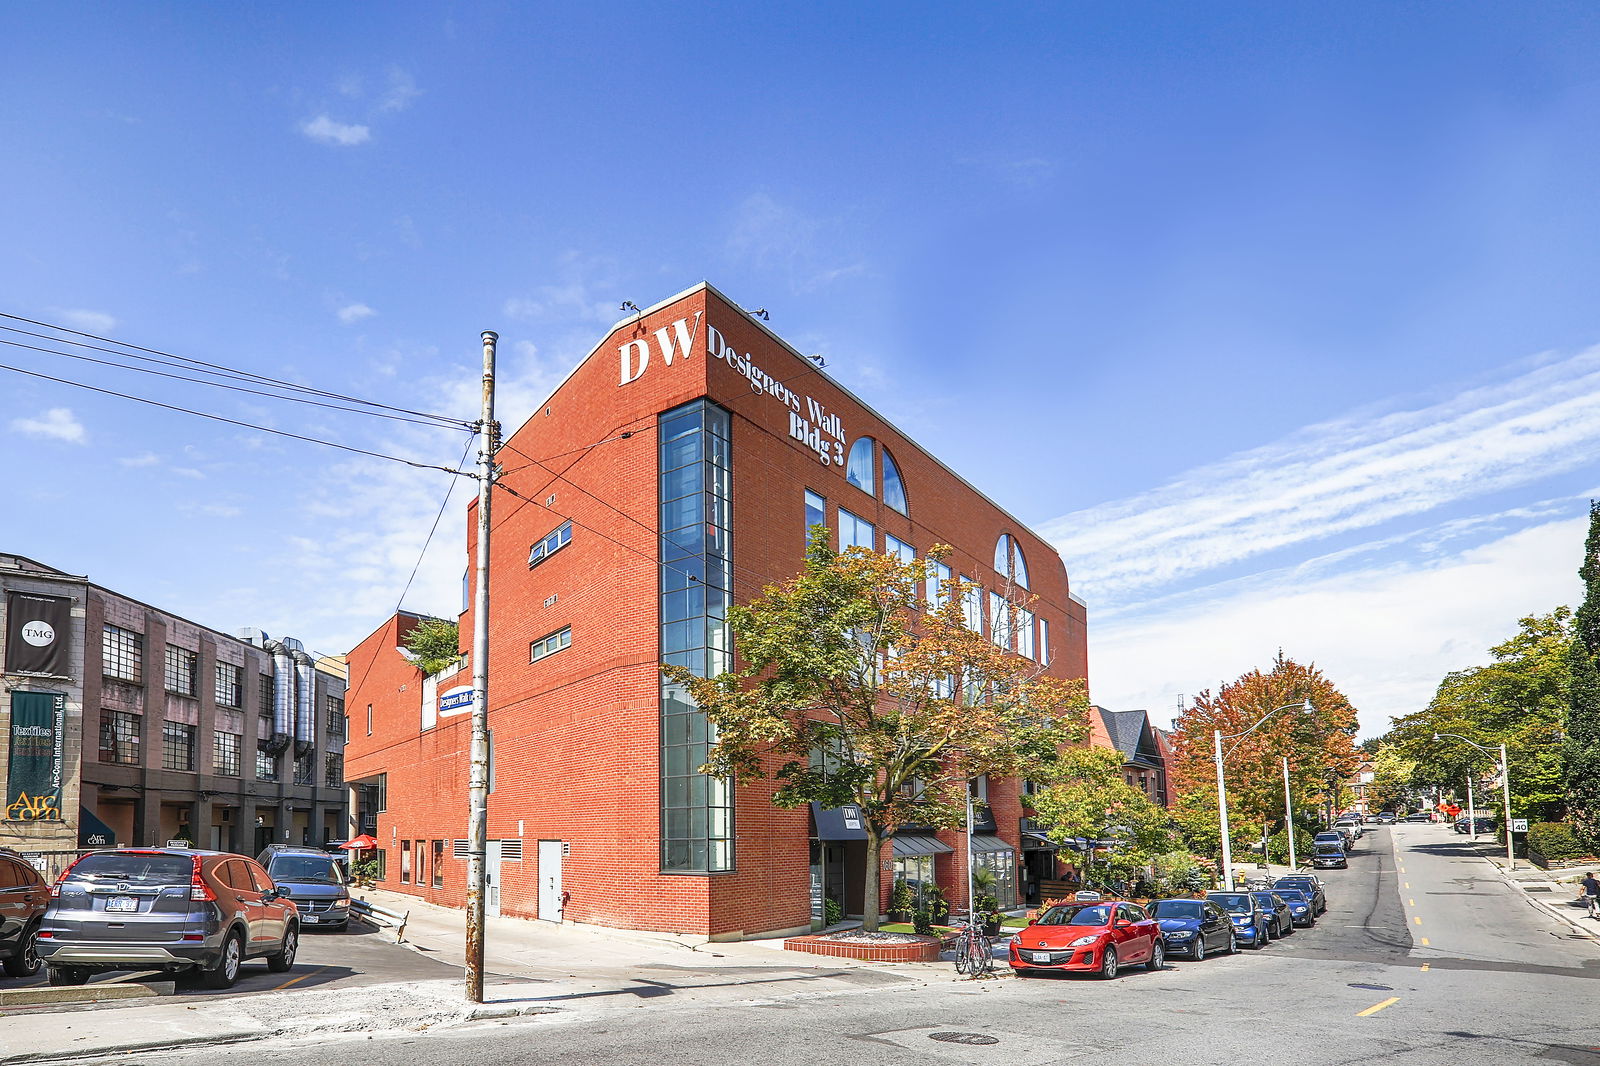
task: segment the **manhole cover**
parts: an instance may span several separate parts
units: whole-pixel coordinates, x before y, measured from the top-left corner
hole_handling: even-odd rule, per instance
[[[965,1045],[991,1045],[999,1042],[998,1038],[984,1034],[955,1032],[936,1032],[929,1034],[930,1039],[937,1041]]]
[[[1387,991],[1393,990],[1392,986],[1378,984],[1364,983],[1349,983],[1348,987],[1366,990]]]

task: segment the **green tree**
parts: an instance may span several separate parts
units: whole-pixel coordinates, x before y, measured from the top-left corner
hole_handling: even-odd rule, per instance
[[[1094,859],[1111,875],[1126,878],[1151,863],[1156,855],[1169,852],[1175,843],[1167,810],[1151,802],[1143,791],[1126,783],[1121,752],[1107,748],[1087,747],[1064,750],[1049,768],[1047,781],[1029,798],[1037,822],[1044,826],[1048,836],[1059,844],[1076,838],[1117,840],[1116,845]]]
[[[1392,745],[1378,745],[1373,758],[1373,779],[1368,788],[1369,809],[1400,811],[1412,787],[1415,765],[1412,760],[1406,758]]]
[[[426,674],[436,673],[458,660],[460,656],[458,623],[435,618],[420,620],[405,636],[402,642],[405,649],[410,652],[419,668]]]
[[[1591,501],[1589,530],[1579,574],[1584,583],[1585,597],[1577,612],[1567,657],[1570,685],[1564,725],[1564,776],[1569,818],[1581,846],[1592,854],[1600,853],[1600,501]]]
[[[1037,777],[1062,749],[1088,732],[1085,685],[1044,675],[1038,663],[1004,650],[963,624],[963,582],[946,582],[940,603],[930,604],[918,594],[929,573],[927,560],[904,561],[858,548],[835,552],[824,527],[814,527],[801,574],[768,589],[754,603],[730,608],[728,620],[741,661],[737,669],[706,679],[674,666],[661,667],[703,710],[715,733],[703,774],[775,782],[772,802],[783,808],[814,801],[832,808],[854,803],[861,810],[867,835],[864,927],[878,926],[882,843],[898,826],[916,823],[948,828],[963,824],[970,781],[978,777]],[[949,549],[936,545],[929,558],[941,558]]]

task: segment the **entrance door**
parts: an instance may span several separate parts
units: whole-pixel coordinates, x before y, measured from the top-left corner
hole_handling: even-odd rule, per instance
[[[486,914],[496,916],[500,915],[501,855],[501,840],[488,840],[485,864],[485,906]]]
[[[538,861],[539,890],[538,905],[538,918],[559,923],[562,919],[562,864],[563,842],[558,840],[540,840],[539,844]]]

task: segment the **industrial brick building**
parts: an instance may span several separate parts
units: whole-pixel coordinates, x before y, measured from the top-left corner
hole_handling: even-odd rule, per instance
[[[21,556],[0,554],[0,766],[7,767],[5,820],[0,821],[0,845],[55,859],[91,848],[187,840],[201,847],[252,853],[271,842],[322,843],[349,835],[343,769],[345,684],[341,665],[315,661],[295,640],[273,641],[254,629],[231,637]]]
[[[935,580],[962,577],[990,589],[970,602],[970,623],[1057,677],[1086,677],[1085,614],[1056,551],[719,292],[704,283],[618,323],[502,448],[491,560],[489,878],[490,912],[731,938],[810,929],[830,896],[852,914],[884,901],[863,901],[864,835],[855,810],[778,809],[768,781],[727,783],[697,774],[708,746],[705,718],[658,670],[665,661],[714,675],[732,664],[725,609],[798,572],[809,527],[825,523],[839,548],[858,545],[910,559],[940,542],[954,548]],[[352,733],[346,755],[359,828],[378,838],[386,887],[459,907],[465,900],[469,665],[428,679],[397,647],[417,617],[397,614],[350,653]],[[975,860],[996,872],[1002,901],[1015,902],[1029,869],[1054,873],[1054,849],[1025,829],[1020,781],[986,781],[988,817],[973,833]],[[965,897],[964,835],[906,827],[885,851],[885,893],[896,876],[948,886],[953,900]],[[1013,626],[991,624],[1008,610],[1003,589],[1032,598]],[[460,620],[464,646],[473,621],[466,602]]]

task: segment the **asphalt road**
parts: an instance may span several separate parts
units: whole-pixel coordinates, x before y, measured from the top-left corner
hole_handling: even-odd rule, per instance
[[[859,1066],[915,1062],[1035,1064],[1093,1062],[1322,1066],[1368,1063],[1468,1066],[1478,1063],[1600,1063],[1600,1024],[1593,1020],[1600,950],[1526,903],[1448,827],[1423,825],[1376,829],[1361,842],[1349,870],[1328,873],[1330,909],[1316,924],[1258,951],[1172,964],[1158,973],[1131,972],[1110,983],[1082,977],[969,981],[941,976],[934,982],[815,994],[748,985],[711,1000],[606,998],[535,1019],[384,1038],[251,1046],[249,1055],[260,1064],[351,1066],[581,1063],[590,1066],[687,1063],[746,1066],[752,1060]],[[217,1052],[138,1056],[141,1066],[177,1066]]]

